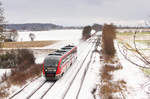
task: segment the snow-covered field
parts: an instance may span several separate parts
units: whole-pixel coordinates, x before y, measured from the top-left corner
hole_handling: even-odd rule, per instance
[[[150,98],[148,93],[146,92],[150,92],[150,90],[148,88],[150,87],[149,82],[150,84],[150,78],[146,77],[142,71],[141,68],[138,67],[133,64],[127,60],[125,58],[121,53],[122,51],[123,53],[123,49],[118,49],[118,45],[116,44],[119,42],[115,42],[115,47],[117,51],[117,55],[123,68],[122,70],[115,71],[114,74],[114,78],[117,82],[117,80],[121,80],[121,79],[125,81],[127,83],[126,88],[127,86],[127,92],[124,92],[127,94],[124,94],[125,98],[128,99],[148,99]],[[138,64],[142,64],[138,58],[132,53],[129,53],[128,51],[128,58],[129,56],[131,60]],[[119,51],[121,50],[121,52]]]
[[[30,41],[29,34],[32,33],[35,35],[35,41],[46,40],[73,40],[80,39],[82,34],[82,30],[53,30],[49,31],[32,31],[20,32],[18,33],[19,35],[18,41]]]
[[[19,41],[30,41],[29,37],[29,33],[34,33],[36,36],[35,40],[63,40],[53,45],[43,47],[40,49],[58,49],[68,44],[73,44],[77,46],[78,48],[78,56],[77,60],[71,67],[64,75],[63,77],[56,82],[46,82],[45,84],[45,78],[42,76],[28,85],[26,88],[13,98],[14,99],[27,99],[30,95],[30,99],[42,99],[40,98],[47,99],[100,99],[99,92],[100,89],[96,89],[98,85],[99,88],[101,79],[100,78],[100,68],[102,68],[100,61],[100,57],[99,53],[92,53],[95,48],[96,40],[95,42],[96,37],[92,37],[91,40],[85,41],[80,41],[82,30],[54,30],[56,31],[30,32],[19,32]],[[150,92],[149,89],[149,78],[147,78],[141,70],[141,69],[129,62],[123,57],[119,51],[117,46],[117,42],[115,42],[115,46],[118,58],[123,68],[122,70],[115,71],[113,76],[115,81],[122,79],[127,83],[127,92],[124,92],[125,99],[149,99],[148,93],[146,92]],[[42,63],[44,58],[45,58],[48,53],[36,53],[35,55],[36,59],[36,63]],[[15,87],[17,88],[12,90],[18,92],[16,91],[20,90],[20,87]],[[136,60],[131,54],[130,58]],[[98,90],[94,94],[93,91],[94,89]],[[96,33],[101,35],[101,31],[100,33]],[[101,49],[101,47],[98,48]],[[41,86],[40,88],[38,87]],[[36,92],[34,91],[37,90]]]

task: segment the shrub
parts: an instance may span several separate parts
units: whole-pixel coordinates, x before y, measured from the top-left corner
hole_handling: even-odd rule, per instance
[[[9,51],[11,52],[6,52],[6,54],[4,54],[0,55],[0,68],[12,68],[16,67],[17,63],[17,58],[16,54],[14,50]]]
[[[21,49],[17,50],[12,50],[8,52],[5,53],[7,54],[4,54],[0,55],[0,67],[3,68],[13,68],[17,67],[19,69],[19,68],[23,68],[24,69],[29,68],[27,67],[31,64],[34,64],[35,59],[32,51],[25,49]],[[27,66],[24,65],[25,63],[26,65]],[[18,67],[16,66],[20,66]]]
[[[85,26],[82,33],[82,39],[84,40],[88,39],[91,35],[91,30],[92,30],[91,26]]]
[[[2,81],[5,81],[10,84],[17,85],[22,85],[26,83],[28,79],[34,78],[35,77],[40,76],[40,75],[42,71],[42,65],[40,64],[35,64],[34,60],[35,60],[34,56],[32,51],[25,49],[21,49],[19,50],[15,50],[12,55],[11,57],[7,56],[11,53],[9,52],[4,55],[3,54],[3,59],[1,60],[7,61],[9,59],[13,59],[13,58],[12,56],[13,56],[17,57],[12,61],[15,61],[16,63],[16,67],[11,69],[11,75],[7,77],[6,74],[2,77]],[[0,89],[0,93],[1,95],[1,90],[4,91],[4,89]],[[8,91],[8,88],[7,89]]]
[[[24,70],[28,68],[29,68],[30,65],[35,63],[35,58],[32,51],[31,51],[27,49],[20,49],[18,50],[17,51],[17,66],[18,64],[17,69],[20,70]]]
[[[40,75],[42,71],[42,65],[40,64],[34,64],[30,65],[30,67],[28,69],[19,71],[17,70],[12,70],[12,73],[10,77],[9,78],[9,82],[11,82],[11,84],[17,85],[21,85],[25,83],[27,83],[25,82],[29,79]]]
[[[113,41],[116,37],[116,28],[113,24],[107,25],[109,24],[104,24],[102,35],[103,46],[101,47],[103,47],[103,51],[106,55],[113,56],[114,56],[115,52],[114,43]]]

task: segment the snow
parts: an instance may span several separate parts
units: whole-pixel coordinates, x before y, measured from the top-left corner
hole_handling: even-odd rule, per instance
[[[74,32],[69,31],[71,30],[65,30],[72,33],[75,33],[71,35],[73,36],[68,37],[68,39],[62,41],[49,46],[43,47],[40,49],[58,49],[68,44],[73,44],[77,46],[78,48],[78,59],[64,75],[60,80],[58,80],[46,95],[44,98],[45,99],[49,98],[56,99],[61,99],[68,87],[76,73],[82,64],[84,57],[88,56],[86,60],[83,65],[82,70],[80,70],[79,74],[77,74],[76,82],[78,82],[79,79],[81,83],[81,78],[80,74],[82,75],[85,73],[81,72],[85,70],[88,63],[91,55],[94,48],[95,47],[91,45],[94,43],[95,38],[93,38],[90,42],[90,40],[85,42],[85,41],[80,40],[81,36],[76,38],[75,36],[77,32],[76,33],[73,29]],[[84,97],[80,95],[79,96],[81,99],[86,98],[87,98],[86,94],[88,93],[92,99],[93,98],[93,94],[92,96],[91,92],[97,85],[98,81],[98,74],[99,76],[98,68],[100,67],[99,62],[99,55],[95,53],[94,54],[90,63],[90,67],[87,72],[89,73],[84,77],[87,79],[83,84],[83,85],[87,87],[88,91],[85,92],[87,93],[84,93],[84,88],[85,87],[81,88],[81,92],[85,94],[84,96]],[[22,98],[20,99],[25,99],[39,87],[45,80],[45,79],[42,75],[41,77],[34,81],[28,86],[18,95],[13,98],[13,99],[17,99]],[[53,82],[47,82],[30,98],[33,99],[39,99],[43,94],[53,83]],[[46,52],[44,53],[39,53],[35,54],[36,59],[36,63],[42,63],[43,61],[43,60],[48,53]],[[75,84],[72,86],[74,90],[76,88],[76,84]],[[47,40],[43,37],[41,37],[42,40]],[[80,32],[81,35],[81,30],[79,30],[78,29],[78,33]],[[70,99],[71,98],[67,98],[68,96],[67,94],[66,97],[66,99]],[[14,92],[15,86],[12,88]],[[60,30],[56,31],[60,33]],[[45,34],[48,34],[48,32],[45,32]],[[77,90],[79,88],[79,86],[77,86]],[[18,87],[16,87],[16,90],[18,90]],[[89,52],[90,54],[88,55],[87,53]],[[75,90],[76,93],[78,91],[76,90]],[[39,39],[37,38],[37,40],[41,40]],[[40,34],[41,33],[37,34],[40,35]],[[89,79],[90,81],[90,82],[88,81]],[[61,31],[64,32],[66,31]],[[74,36],[75,38],[72,37]],[[30,39],[25,39],[28,40]],[[96,65],[95,67],[93,66]],[[71,93],[73,92],[68,92]],[[23,35],[22,33],[21,35]],[[58,35],[57,33],[56,35]],[[91,48],[93,49],[90,49]]]
[[[84,57],[86,57],[87,53],[89,50],[90,49],[84,49],[85,47],[90,48],[93,46],[89,45],[87,44],[89,43],[83,42],[79,47],[78,45],[79,50],[78,48],[78,52],[77,54],[78,58],[76,62],[77,63],[72,64],[74,65],[70,67],[72,68],[69,68],[69,69],[60,80],[58,80],[48,93],[46,95],[44,98],[45,99],[49,98],[51,99],[55,99],[53,98],[57,99],[61,99],[65,93],[69,85],[76,74],[76,73],[80,67],[83,61]],[[84,66],[81,68],[85,68],[85,64]],[[72,89],[76,89],[76,85],[75,87]],[[74,93],[74,92],[75,91],[71,92]],[[81,74],[81,71],[80,72]]]
[[[117,51],[117,55],[120,61],[122,66],[123,66],[123,69],[118,71],[115,71],[114,75],[114,79],[117,81],[118,80],[125,80],[123,81],[127,82],[127,91],[125,97],[126,95],[126,99],[148,99],[150,98],[147,94],[145,90],[146,90],[148,86],[144,88],[142,86],[147,83],[144,83],[150,80],[150,79],[146,77],[139,67],[138,67],[126,60],[120,52],[117,46],[117,42],[115,42],[115,46]],[[131,59],[136,60],[136,58],[132,56],[130,56]]]
[[[18,35],[19,33],[18,41],[31,41],[29,37],[29,34],[32,33],[35,35],[35,41],[46,40],[73,40],[80,39],[82,34],[82,30],[52,30],[50,31],[33,31],[19,32]]]
[[[1,78],[6,72],[6,74],[8,77],[10,74],[11,69],[0,69],[0,81],[0,83],[2,79]]]
[[[66,99],[76,99],[73,96],[77,95],[77,93],[80,87],[80,82],[82,82],[82,77],[83,77],[85,72],[82,71],[87,71],[87,74],[85,76],[85,80],[82,87],[79,95],[79,99],[85,99],[89,98],[94,99],[93,96],[92,92],[94,88],[96,88],[99,82],[99,69],[101,65],[100,66],[99,59],[99,54],[95,52],[92,54],[92,52],[94,50],[95,46],[93,46],[93,41],[94,43],[95,39],[94,37],[93,40],[84,42],[85,41],[80,41],[77,46],[78,46],[78,51],[77,55],[78,57],[76,61],[69,69],[64,75],[62,78],[57,81],[54,85],[43,98],[44,99],[62,99],[63,96],[64,98]],[[34,92],[34,90],[38,88],[45,80],[43,77],[40,77],[40,78],[32,83],[27,87],[18,95],[14,98],[12,99],[16,99],[20,98],[24,99],[28,97],[28,95],[29,95]],[[46,91],[51,85],[52,87],[53,82],[47,82],[29,99],[40,99],[40,98]],[[73,79],[74,79],[74,81],[70,89],[69,86]],[[65,95],[65,92],[66,92],[69,87],[69,90],[67,94]],[[87,56],[86,60],[84,62],[84,58]],[[87,70],[87,67],[89,63],[89,69]],[[81,69],[78,73],[78,71],[81,66]],[[52,46],[54,46],[53,44]],[[56,45],[57,47],[57,44]],[[87,54],[88,53],[90,54]],[[90,60],[91,59],[91,62]],[[75,79],[74,78],[75,77]]]
[[[94,54],[91,61],[90,66],[87,72],[87,76],[86,74],[85,79],[83,83],[82,88],[81,90],[78,98],[81,99],[90,99],[88,98],[93,99],[94,95],[93,96],[92,91],[93,91],[95,87],[96,90],[98,86],[99,88],[98,84],[99,86],[100,79],[99,74],[100,76],[99,70],[101,66],[100,63],[100,58],[99,53],[94,53]],[[97,94],[98,96],[99,98],[99,93]],[[98,97],[97,99],[99,99]]]
[[[12,99],[27,99],[28,96],[32,93],[41,85],[45,82],[45,79],[42,77],[40,77],[40,78],[36,80],[30,84],[28,85],[30,86],[28,86],[19,94]]]
[[[99,94],[100,76],[100,67],[101,69],[100,57],[99,53],[95,52],[91,54],[95,47],[91,45],[96,42],[93,40],[97,37],[93,37],[91,42],[90,40],[85,42],[85,41],[80,40],[81,36],[81,30],[52,30],[54,31],[30,32],[19,32],[20,38],[19,36],[19,40],[20,42],[23,37],[23,41],[30,41],[29,36],[28,38],[29,33],[35,33],[36,37],[35,41],[36,40],[62,40],[62,41],[49,46],[42,47],[41,49],[58,49],[68,44],[73,44],[77,46],[78,47],[78,51],[77,55],[78,57],[76,61],[63,76],[61,79],[59,79],[54,85],[54,82],[47,82],[30,98],[33,99],[40,99],[40,98],[48,89],[48,88],[52,86],[52,87],[43,98],[44,99],[63,99],[61,98],[70,99],[76,99],[77,93],[78,95],[78,99],[94,99],[95,95],[96,99],[100,99]],[[127,84],[127,92],[124,92],[125,98],[128,99],[149,99],[149,97],[147,93],[150,93],[149,88],[150,83],[149,80],[140,69],[125,59],[119,51],[118,47],[117,46],[117,41],[115,41],[115,47],[117,51],[117,56],[123,68],[122,70],[118,70],[113,73],[114,81],[123,80],[128,83]],[[14,99],[26,99],[32,93],[41,85],[45,82],[45,78],[42,76],[40,77],[34,81],[20,93],[20,94],[13,98]],[[48,52],[44,52],[46,53],[39,53],[35,54],[36,59],[36,63],[42,63],[45,57],[47,56]],[[130,58],[136,61],[138,60],[130,52]],[[97,89],[97,92],[94,94],[92,94],[93,89]],[[86,60],[84,62],[84,58],[87,56]],[[101,32],[97,33],[97,34],[101,35]],[[0,68],[0,76],[2,73]],[[102,48],[98,47],[99,51]],[[81,68],[79,67],[82,66],[80,71],[77,71]],[[81,84],[82,80],[83,82],[81,87]],[[64,35],[68,35],[67,37]],[[89,66],[88,70],[87,66]],[[74,80],[73,82],[71,81]],[[68,93],[67,91],[68,88]],[[79,95],[78,93],[79,90]]]
[[[54,99],[63,99],[61,98],[68,99],[76,99],[77,94],[79,93],[78,99],[94,99],[94,97],[92,93],[93,89],[96,88],[99,82],[99,69],[101,66],[99,62],[100,62],[99,55],[98,53],[93,53],[93,55],[92,54],[92,50],[93,51],[95,47],[94,45],[93,47],[91,42],[88,46],[86,42],[82,42],[78,47],[78,57],[77,61],[73,65],[64,75],[61,79],[56,82],[55,84],[44,97],[44,99],[49,99],[47,98]],[[83,64],[83,60],[85,56],[86,57],[86,55],[87,57],[86,59]],[[84,80],[82,87],[81,86],[80,86],[82,82]],[[80,67],[81,66],[82,66],[80,70],[81,71],[78,71]],[[89,64],[89,69],[87,69],[87,67]],[[84,76],[85,77],[85,81],[83,78]],[[81,87],[81,90],[79,91],[80,88]],[[87,55],[87,54],[88,52],[88,57]],[[95,41],[90,41],[93,42]],[[91,57],[91,55],[93,56]],[[87,70],[87,74],[86,72]],[[73,83],[72,81],[73,79]],[[68,88],[68,92],[67,90]],[[90,60],[91,59],[91,62]]]

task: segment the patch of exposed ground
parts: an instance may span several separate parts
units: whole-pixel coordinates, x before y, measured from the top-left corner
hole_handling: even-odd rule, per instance
[[[23,48],[36,47],[42,47],[50,45],[55,43],[59,41],[56,40],[52,40],[48,41],[31,41],[17,42],[5,42],[1,44],[2,46],[2,48]]]

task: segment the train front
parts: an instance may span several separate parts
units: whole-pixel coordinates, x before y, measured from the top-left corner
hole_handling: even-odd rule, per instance
[[[43,68],[43,73],[45,76],[46,80],[57,80],[61,77],[60,76],[59,74],[61,73],[61,70],[59,68],[59,58],[50,56],[47,56],[44,61]]]

